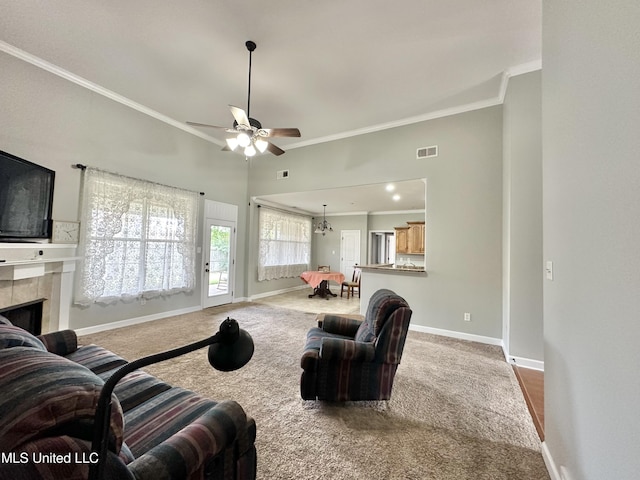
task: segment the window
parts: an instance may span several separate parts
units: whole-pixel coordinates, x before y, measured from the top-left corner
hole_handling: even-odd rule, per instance
[[[197,193],[110,173],[87,167],[84,176],[81,233],[79,250],[84,259],[79,270],[75,301],[81,304],[152,297],[193,290],[195,283],[195,246],[198,198]]]
[[[259,210],[259,242],[258,281],[298,276],[303,272],[309,269],[310,262],[312,218],[275,210],[262,206]]]

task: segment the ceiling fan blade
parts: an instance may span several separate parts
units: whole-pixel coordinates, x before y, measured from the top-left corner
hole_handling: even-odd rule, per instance
[[[261,129],[261,131],[264,131],[266,137],[301,137],[301,134],[298,128],[272,128],[268,129]]]
[[[267,142],[267,150],[271,153],[277,156],[281,155],[285,153],[286,152],[279,147],[269,142]]]
[[[223,151],[231,151],[231,149],[226,143],[225,146],[220,150]]]
[[[233,133],[235,132],[235,130],[228,127],[217,126],[195,122],[192,122],[188,121],[185,123],[191,126],[202,127],[220,129],[224,130],[228,132]]]
[[[242,125],[246,127],[251,127],[248,117],[246,113],[242,108],[236,107],[232,105],[229,105],[232,114],[238,125]]]

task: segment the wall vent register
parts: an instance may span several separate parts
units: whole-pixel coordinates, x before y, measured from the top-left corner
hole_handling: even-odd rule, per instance
[[[435,145],[434,146],[422,147],[417,149],[417,153],[416,158],[420,159],[427,158],[437,157],[438,155],[438,147],[439,146]]]

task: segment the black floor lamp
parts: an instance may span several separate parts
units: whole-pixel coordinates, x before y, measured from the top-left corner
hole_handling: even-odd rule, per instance
[[[111,410],[111,395],[116,385],[123,377],[137,369],[186,354],[209,345],[208,356],[209,363],[216,369],[223,371],[231,371],[243,367],[252,357],[254,350],[254,345],[251,337],[245,330],[241,329],[235,319],[227,318],[220,326],[219,331],[211,337],[173,350],[148,356],[126,364],[116,371],[105,383],[100,395],[94,419],[94,435],[92,445],[92,452],[98,454],[98,461],[89,466],[89,480],[102,480],[107,457],[107,450]]]

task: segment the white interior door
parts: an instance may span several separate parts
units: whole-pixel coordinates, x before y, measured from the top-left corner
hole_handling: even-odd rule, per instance
[[[235,222],[216,219],[206,219],[205,227],[204,253],[203,258],[204,264],[203,291],[203,308],[230,303],[233,301],[233,291],[235,267],[235,235],[236,229]]]
[[[341,230],[341,238],[340,255],[341,259],[340,266],[340,271],[345,275],[345,279],[351,280],[354,269],[354,265],[360,264],[360,230]]]

